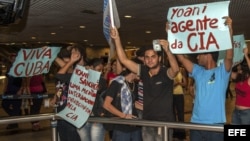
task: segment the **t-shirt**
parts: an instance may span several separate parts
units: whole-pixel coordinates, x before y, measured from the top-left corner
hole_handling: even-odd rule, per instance
[[[10,95],[16,95],[22,84],[22,78],[20,77],[14,77],[7,74],[6,76],[8,80],[7,83],[8,81],[7,86],[5,92],[5,94]]]
[[[236,98],[236,102],[235,104],[239,106],[241,106],[250,107],[250,85],[248,83],[248,79],[247,79],[242,82],[237,82],[235,86]]]
[[[173,104],[173,80],[170,79],[167,75],[167,68],[162,66],[159,71],[158,74],[151,77],[149,74],[149,68],[148,68],[144,65],[142,65],[141,68],[140,77],[143,83],[143,119],[147,120],[164,121],[169,121],[167,122],[175,121],[174,119]]]
[[[40,93],[44,91],[44,88],[42,84],[43,82],[43,76],[41,75],[34,75],[36,76],[32,76],[30,79],[30,86],[29,86],[31,94],[32,93]]]
[[[120,93],[122,85],[123,84],[121,84],[116,81],[112,81],[109,87],[106,92],[106,96],[109,96],[113,98],[112,105],[116,107],[118,110],[122,111],[121,105],[121,101],[120,97],[121,97]],[[115,124],[113,129],[115,130],[124,131],[122,132],[127,132],[137,130],[141,128],[137,126],[123,125],[119,124]],[[136,96],[135,94],[137,93],[137,89],[134,89],[134,91],[132,91],[132,103],[136,102],[135,101]],[[132,114],[137,116],[137,112],[135,108],[135,107],[134,103],[132,107],[133,108],[132,110]],[[136,88],[136,86],[133,87]]]
[[[72,73],[67,73],[65,74],[56,74],[55,78],[57,79],[56,87],[57,103],[56,101],[57,105],[57,112],[60,112],[61,111],[66,107],[68,95],[68,91],[71,75],[72,77]]]
[[[107,88],[107,83],[106,79],[105,79],[102,77],[100,77],[99,84],[99,88],[98,88],[96,97],[94,105],[92,111],[92,115],[94,116],[98,116],[98,117],[102,114],[104,109],[103,108],[103,102],[100,101],[103,101],[103,97],[101,97],[101,93],[105,91]]]
[[[230,75],[230,74],[231,73],[226,71],[224,63],[221,64],[221,65],[213,69],[206,70],[205,68],[196,64],[194,64],[193,70],[190,76],[194,78],[196,87],[195,94],[195,98],[192,116],[191,118],[191,122],[195,123],[208,124],[217,124],[224,123],[226,122],[225,109],[225,95]]]

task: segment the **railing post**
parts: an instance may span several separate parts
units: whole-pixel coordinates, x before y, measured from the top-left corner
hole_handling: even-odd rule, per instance
[[[57,127],[56,129],[57,125],[57,120],[53,119],[52,118],[51,123],[52,137],[52,141],[57,141],[58,134],[57,133]]]
[[[162,138],[163,136],[163,141],[168,141],[168,128],[169,127],[165,126],[163,128],[162,126],[163,133]]]

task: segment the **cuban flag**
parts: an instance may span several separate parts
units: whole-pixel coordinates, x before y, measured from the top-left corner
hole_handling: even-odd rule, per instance
[[[109,59],[113,57],[114,56],[115,46],[110,35],[110,27],[114,27],[114,26],[118,29],[120,26],[120,21],[116,5],[115,0],[104,0],[103,11],[103,32],[106,39],[110,47],[109,58]]]

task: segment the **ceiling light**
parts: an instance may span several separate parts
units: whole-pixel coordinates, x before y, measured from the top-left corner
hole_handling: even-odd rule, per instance
[[[88,42],[88,40],[83,40],[84,42]]]
[[[52,35],[56,35],[56,33],[54,32],[49,33]]]
[[[33,40],[35,40],[37,38],[34,36],[30,38]]]
[[[132,18],[132,16],[130,15],[126,15],[123,17],[128,18]]]
[[[152,32],[150,31],[145,31],[145,33],[150,34]]]
[[[79,27],[79,28],[84,29],[86,27],[82,25],[80,26]]]

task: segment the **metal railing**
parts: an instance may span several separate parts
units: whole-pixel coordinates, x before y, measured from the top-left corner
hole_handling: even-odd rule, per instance
[[[157,127],[162,128],[163,137],[163,141],[168,141],[168,129],[173,128],[186,129],[203,130],[210,131],[223,132],[224,130],[224,126],[220,125],[217,126],[200,124],[184,123],[167,122],[153,121],[137,119],[128,119],[114,118],[94,117],[90,117],[87,122],[93,122],[115,124],[122,124],[131,125],[146,126]],[[56,129],[57,123],[57,119],[61,119],[53,113],[48,113],[46,114],[41,114],[25,116],[8,117],[0,119],[0,124],[4,124],[19,123],[36,121],[40,120],[50,120],[51,124],[52,137],[51,140],[53,141],[57,141],[57,133]]]

